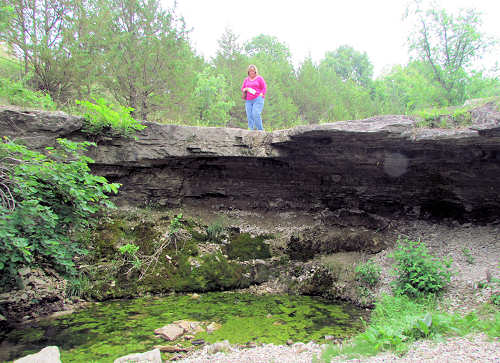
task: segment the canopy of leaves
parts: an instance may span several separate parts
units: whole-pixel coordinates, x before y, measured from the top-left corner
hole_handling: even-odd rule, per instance
[[[73,257],[86,251],[70,236],[95,223],[94,217],[101,207],[114,207],[108,199],[108,193],[117,193],[119,185],[114,183],[108,183],[104,177],[91,174],[88,165],[92,160],[80,153],[93,143],[86,142],[77,143],[62,139],[58,140],[59,148],[47,148],[45,155],[29,149],[6,139],[0,146],[0,194],[1,198],[0,211],[0,271],[5,283],[11,282],[15,277],[19,268],[26,266],[49,266],[65,273],[74,273]]]

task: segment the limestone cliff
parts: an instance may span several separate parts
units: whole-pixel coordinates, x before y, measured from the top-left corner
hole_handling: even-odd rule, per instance
[[[487,104],[473,114],[472,126],[456,129],[418,128],[414,120],[404,116],[380,116],[367,119],[299,127],[268,133],[238,129],[193,127],[145,123],[148,127],[137,135],[137,139],[102,138],[89,154],[96,162],[91,166],[95,172],[123,185],[116,202],[123,205],[137,205],[152,204],[174,206],[190,205],[224,208],[279,210],[295,209],[317,211],[327,210],[332,214],[364,215],[432,217],[447,217],[473,221],[490,221],[500,218],[500,114],[494,104]],[[87,137],[82,131],[83,119],[58,112],[49,112],[2,107],[0,111],[0,137],[22,140],[36,148],[52,145],[58,136],[80,141]]]

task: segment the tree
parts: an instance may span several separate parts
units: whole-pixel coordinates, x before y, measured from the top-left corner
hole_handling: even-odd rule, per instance
[[[196,101],[199,120],[203,123],[209,126],[227,126],[229,119],[229,110],[234,106],[234,102],[229,98],[228,85],[223,75],[219,74],[214,75],[212,70],[208,67],[198,75],[197,85],[193,95]]]
[[[339,47],[334,51],[327,52],[324,58],[321,62],[320,67],[325,67],[333,69],[336,74],[344,81],[351,80],[364,87],[369,86],[373,76],[373,67],[366,53],[360,53],[350,46],[344,45]]]
[[[378,113],[383,114],[406,114],[415,110],[429,107],[446,106],[447,104],[446,95],[444,90],[436,80],[432,77],[433,71],[428,63],[419,61],[414,61],[405,66],[397,65],[392,68],[390,72],[380,77],[375,82],[375,98],[378,108]]]
[[[238,37],[231,29],[226,28],[218,42],[218,48],[215,56],[212,61],[217,73],[223,75],[227,84],[229,97],[233,104],[229,112],[230,125],[244,125],[246,128],[246,115],[244,107],[242,105],[240,89],[249,63],[247,56],[243,54],[243,48],[238,41]]]
[[[67,100],[71,91],[74,79],[72,71],[74,67],[68,45],[68,39],[65,32],[71,26],[72,8],[72,2],[68,0],[5,0],[5,5],[14,10],[14,15],[8,19],[8,25],[2,33],[2,39],[6,41],[13,46],[15,52],[23,59],[25,76],[32,71],[32,77],[31,81],[35,89],[48,92],[53,99],[63,101]]]
[[[107,18],[102,40],[104,62],[103,69],[104,85],[108,87],[118,102],[136,109],[134,116],[147,120],[153,113],[165,108],[178,109],[190,97],[194,88],[196,59],[189,45],[184,22],[176,18],[174,10],[164,11],[157,0],[101,0],[101,16]]]
[[[417,58],[430,64],[434,78],[446,92],[446,98],[451,105],[463,102],[465,95],[465,87],[468,68],[473,60],[489,48],[493,43],[488,37],[479,31],[481,23],[480,14],[472,9],[461,10],[457,16],[448,13],[443,9],[434,8],[422,9],[419,1],[415,3],[414,9],[408,8],[406,18],[416,18],[415,29],[408,39],[411,50],[415,53]]]
[[[298,83],[299,86],[295,89],[294,96],[295,102],[299,108],[300,117],[308,123],[313,124],[317,123],[327,118],[329,109],[330,108],[333,90],[332,88],[328,88],[325,83],[322,82],[318,66],[313,63],[312,59],[308,56],[300,66],[297,73]]]

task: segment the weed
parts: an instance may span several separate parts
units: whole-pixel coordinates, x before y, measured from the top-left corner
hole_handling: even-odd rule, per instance
[[[223,232],[224,232],[224,227],[223,223],[219,220],[217,220],[205,228],[207,237],[207,240],[212,242],[219,243]]]
[[[407,239],[399,240],[397,247],[391,256],[395,259],[396,263],[393,271],[397,278],[394,284],[395,292],[412,296],[419,296],[427,294],[434,294],[439,292],[449,283],[452,273],[450,269],[451,263],[451,259],[438,259],[429,254],[425,244],[419,241],[413,241]]]
[[[381,271],[380,267],[373,262],[369,260],[367,263],[361,264],[356,267],[355,272],[356,280],[370,287],[375,287],[379,281]]]
[[[462,253],[463,253],[466,259],[466,262],[470,264],[474,264],[475,263],[475,259],[474,258],[471,254],[471,252],[469,248],[465,247],[462,248]]]

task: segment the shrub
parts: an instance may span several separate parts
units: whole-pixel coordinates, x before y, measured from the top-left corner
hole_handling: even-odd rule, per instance
[[[79,153],[94,143],[85,142],[77,143],[58,138],[59,149],[47,148],[47,155],[27,149],[6,139],[4,143],[0,143],[0,194],[2,198],[0,206],[0,274],[9,281],[17,275],[18,269],[24,266],[48,265],[68,274],[74,272],[73,256],[86,252],[77,242],[71,238],[71,234],[81,231],[95,223],[95,213],[105,207],[113,207],[106,193],[117,192],[119,184],[109,184],[104,177],[92,175],[87,164],[93,160]]]
[[[49,110],[56,110],[56,103],[51,99],[50,95],[39,91],[32,91],[25,87],[21,82],[13,81],[6,79],[0,79],[0,99],[9,104],[14,105],[28,107],[39,108]]]
[[[131,136],[137,131],[143,130],[146,126],[132,118],[130,114],[134,109],[129,107],[124,107],[120,105],[115,105],[111,104],[101,97],[93,103],[88,101],[75,100],[77,104],[83,106],[86,123],[84,131],[94,135],[105,133],[108,129],[112,133],[125,136]]]
[[[394,284],[395,290],[398,293],[405,294],[411,296],[418,296],[423,294],[436,293],[440,291],[449,283],[452,273],[450,269],[451,263],[451,259],[440,260],[430,255],[424,243],[417,241],[413,241],[406,239],[398,240],[397,247],[391,256],[395,259],[396,263],[394,267],[394,272],[397,278]]]
[[[370,287],[374,287],[379,282],[381,270],[380,267],[373,262],[369,261],[365,263],[357,266],[355,270],[355,276],[358,281]]]

